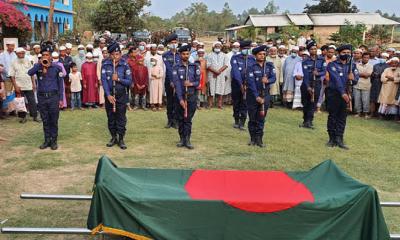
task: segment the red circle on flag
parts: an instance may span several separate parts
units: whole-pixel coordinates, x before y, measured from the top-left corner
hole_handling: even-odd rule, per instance
[[[259,213],[271,213],[286,210],[294,207],[304,202],[314,202],[314,197],[310,190],[302,183],[296,181],[284,172],[278,171],[226,171],[204,170],[195,170],[192,174],[185,186],[185,188],[190,197],[195,200],[209,200],[222,201],[231,206],[245,211]]]

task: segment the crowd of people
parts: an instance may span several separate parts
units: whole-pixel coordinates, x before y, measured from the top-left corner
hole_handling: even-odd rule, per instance
[[[188,62],[198,67],[200,80],[196,88],[196,108],[216,108],[223,109],[226,104],[233,104],[235,122],[234,127],[243,130],[247,113],[242,114],[240,105],[233,89],[235,85],[235,67],[243,74],[242,68],[245,68],[245,78],[256,61],[255,54],[261,51],[266,53],[265,61],[272,66],[275,82],[268,82],[268,107],[279,105],[292,109],[303,109],[304,117],[301,127],[312,128],[313,113],[326,110],[326,95],[330,77],[326,67],[340,57],[335,45],[318,46],[311,37],[307,39],[303,37],[296,42],[292,41],[285,45],[280,41],[269,40],[262,44],[250,42],[248,47],[243,46],[243,42],[233,42],[227,43],[219,41],[214,42],[210,51],[206,49],[204,43],[196,40],[189,44],[185,43],[178,45],[176,39],[166,39],[166,46],[142,42],[138,44],[117,45],[122,52],[122,58],[130,68],[132,83],[127,89],[129,97],[126,107],[129,111],[138,109],[160,111],[164,105],[167,109],[168,122],[166,128],[179,127],[178,119],[174,116],[175,89],[170,87],[175,73],[173,69],[179,61],[179,49],[184,48],[190,52]],[[351,88],[350,100],[355,117],[378,118],[399,121],[400,52],[393,48],[384,49],[380,46],[369,46],[361,45],[351,52],[351,67],[354,63],[359,80]],[[107,95],[104,90],[102,76],[107,74],[102,66],[106,60],[110,60],[109,39],[101,38],[96,47],[91,44],[77,46],[77,52],[74,56],[72,44],[68,43],[51,52],[51,61],[61,68],[59,76],[63,81],[62,98],[59,105],[60,109],[82,110],[92,108],[105,108]],[[17,114],[22,124],[27,121],[27,112],[35,121],[40,122],[37,103],[37,84],[40,79],[34,74],[28,74],[36,63],[40,63],[43,50],[40,45],[17,47],[14,42],[5,42],[6,48],[0,55],[0,119]],[[17,112],[13,103],[14,97],[24,97],[28,111]],[[234,58],[238,55],[253,56],[253,63],[249,63],[247,57],[243,66],[234,66],[241,63]],[[254,51],[261,46],[265,48]],[[314,78],[314,81],[305,80]],[[311,97],[307,97],[309,92]]]

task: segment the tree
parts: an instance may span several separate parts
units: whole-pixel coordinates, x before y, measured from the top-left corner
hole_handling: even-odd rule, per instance
[[[331,34],[329,40],[333,41],[338,45],[350,43],[354,46],[358,46],[362,44],[363,42],[363,35],[364,33],[367,29],[365,25],[364,24],[360,24],[358,23],[353,25],[348,21],[346,21],[346,25],[341,27],[339,31],[335,33]]]
[[[93,26],[91,21],[91,17],[97,8],[99,4],[99,0],[84,0],[86,1],[78,0],[73,0],[74,11],[77,13],[74,16],[74,31],[77,32],[81,33],[85,31],[93,30]]]
[[[21,44],[31,38],[32,29],[31,24],[28,18],[19,10],[12,4],[8,3],[4,1],[0,1],[0,29],[1,27],[3,32],[1,35],[5,37],[16,37],[20,39]]]
[[[264,14],[276,14],[279,10],[279,6],[275,5],[274,0],[270,0],[272,1],[269,1],[262,12]]]
[[[221,14],[219,14],[218,24],[217,31],[224,31],[225,28],[229,25],[237,23],[237,19],[232,10],[227,2],[226,1],[222,10]]]
[[[48,41],[52,41],[53,40],[54,32],[53,27],[54,29],[53,16],[54,14],[55,0],[50,0],[49,13],[49,18],[48,16],[49,21],[48,28]]]
[[[125,1],[117,0],[101,0],[98,6],[95,10],[91,17],[91,21],[94,28],[98,31],[103,31],[108,30],[112,32],[127,33],[131,33],[129,32],[141,29],[144,25],[143,20],[139,17],[143,12],[144,7],[151,5],[150,0],[123,0]]]
[[[355,5],[351,5],[351,1],[347,0],[312,0],[320,3],[314,5],[306,4],[305,8],[304,9],[304,13],[355,13],[359,12],[359,10]]]

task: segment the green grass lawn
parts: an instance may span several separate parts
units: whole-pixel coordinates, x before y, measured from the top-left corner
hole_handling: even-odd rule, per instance
[[[146,112],[140,111],[128,113],[128,129],[126,139],[128,150],[123,151],[116,147],[109,149],[104,146],[110,138],[106,126],[106,115],[103,109],[86,111],[62,112],[60,120],[59,143],[60,149],[56,151],[37,149],[43,140],[41,125],[30,121],[24,125],[19,124],[16,118],[0,121],[1,131],[0,136],[7,141],[0,141],[0,220],[9,219],[5,226],[28,227],[85,227],[87,214],[89,209],[89,202],[63,202],[20,200],[18,195],[23,192],[42,193],[90,194],[98,158],[105,153],[118,165],[124,167],[206,169],[242,169],[295,171],[308,170],[326,159],[332,159],[347,173],[360,181],[374,186],[379,192],[381,201],[400,201],[400,123],[384,121],[357,119],[349,116],[345,139],[351,151],[325,148],[326,137],[326,113],[316,115],[316,130],[312,131],[299,128],[302,112],[282,109],[272,109],[268,114],[268,121],[266,125],[265,142],[269,146],[265,149],[247,146],[248,133],[232,129],[232,111],[230,107],[222,111],[216,110],[203,110],[196,113],[194,120],[192,142],[197,148],[193,151],[175,148],[178,137],[175,129],[164,129],[165,119],[165,112]],[[385,216],[391,232],[400,232],[400,209],[384,209]],[[67,237],[51,236],[12,236],[0,235],[0,239],[86,239],[85,237],[71,236]]]

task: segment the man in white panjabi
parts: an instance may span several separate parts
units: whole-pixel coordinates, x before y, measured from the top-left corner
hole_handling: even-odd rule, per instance
[[[212,107],[214,102],[214,98],[217,94],[218,104],[218,108],[222,109],[222,97],[225,91],[226,78],[225,77],[226,73],[225,72],[228,67],[228,58],[225,53],[222,52],[222,42],[215,42],[213,45],[212,51],[207,57],[208,83],[209,81],[208,91],[209,89],[208,103],[209,107]]]

